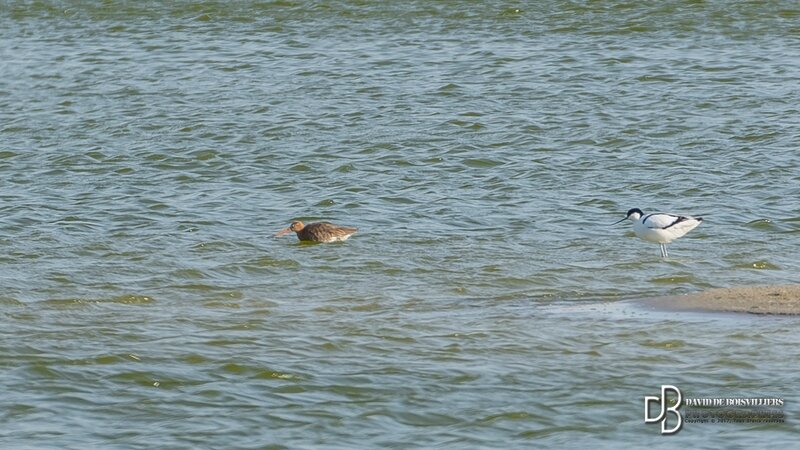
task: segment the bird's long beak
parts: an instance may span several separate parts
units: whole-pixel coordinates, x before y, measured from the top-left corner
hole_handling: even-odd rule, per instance
[[[291,232],[292,231],[291,228],[285,228],[274,235],[274,237],[280,237]]]
[[[628,217],[626,217],[622,219],[610,225],[612,225],[612,226],[622,222],[628,219]]]

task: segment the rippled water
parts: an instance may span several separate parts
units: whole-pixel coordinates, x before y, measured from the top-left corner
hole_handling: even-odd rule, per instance
[[[0,448],[529,448],[533,446],[618,446],[619,442],[716,448],[723,442],[786,447],[798,441],[798,319],[659,312],[628,306],[624,300],[741,284],[800,283],[800,138],[797,129],[800,70],[800,9],[796,2],[551,2],[523,5],[493,1],[391,2],[143,2],[57,1],[0,3],[0,369]],[[695,396],[770,394],[787,398],[787,425],[696,425],[667,440],[641,421],[643,398],[668,382]],[[632,208],[703,215],[704,225],[670,246],[670,260],[660,260],[657,246],[637,240],[628,225],[608,226]],[[270,236],[293,220],[325,220],[361,228],[346,244],[309,245]]]

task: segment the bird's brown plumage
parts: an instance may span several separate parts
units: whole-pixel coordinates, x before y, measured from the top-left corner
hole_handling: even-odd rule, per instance
[[[287,228],[277,233],[275,237],[281,236],[291,232],[295,232],[299,240],[304,241],[322,242],[327,243],[327,242],[344,241],[357,231],[358,228],[341,226],[323,222],[313,223],[306,225],[299,221],[295,221]]]

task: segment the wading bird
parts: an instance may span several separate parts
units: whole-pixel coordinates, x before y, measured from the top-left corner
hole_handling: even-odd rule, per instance
[[[340,241],[344,241],[357,231],[358,228],[341,226],[322,222],[305,225],[300,221],[293,221],[291,225],[275,234],[274,237],[279,237],[291,232],[295,232],[299,240],[326,243]]]
[[[703,221],[702,217],[681,216],[677,215],[661,213],[647,214],[646,216],[639,208],[633,208],[628,211],[626,217],[613,224],[615,225],[627,219],[632,221],[635,234],[640,238],[646,241],[660,244],[661,256],[666,258],[668,255],[666,245],[674,240],[683,236],[696,227]]]

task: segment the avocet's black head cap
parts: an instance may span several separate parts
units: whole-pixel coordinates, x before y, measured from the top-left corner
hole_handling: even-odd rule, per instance
[[[631,209],[627,212],[626,217],[630,217],[632,214],[637,213],[641,216],[643,216],[644,215],[642,211],[638,208],[635,208]]]
[[[615,225],[622,222],[626,220],[636,220],[644,215],[642,211],[638,208],[633,208],[628,211],[625,217],[611,225]],[[638,213],[640,215],[636,218],[632,218],[632,214],[633,215]]]

